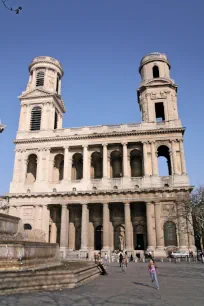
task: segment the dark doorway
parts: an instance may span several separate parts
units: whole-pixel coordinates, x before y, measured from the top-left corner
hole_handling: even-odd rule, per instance
[[[139,250],[144,250],[144,235],[142,234],[136,234],[136,249]]]
[[[101,225],[99,227],[98,225],[95,229],[95,250],[100,250],[102,249],[103,233],[103,229]]]

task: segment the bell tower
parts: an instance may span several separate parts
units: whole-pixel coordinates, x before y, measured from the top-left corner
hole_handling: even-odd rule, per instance
[[[26,90],[23,92],[19,98],[21,102],[21,107],[19,125],[19,132],[31,132],[36,131],[58,129],[62,128],[62,123],[63,113],[65,113],[65,107],[61,95],[61,80],[63,76],[63,70],[61,64],[55,59],[51,57],[45,56],[41,56],[34,59],[31,63],[29,67],[29,78]]]
[[[178,113],[177,102],[177,86],[174,81],[170,76],[170,70],[171,66],[166,55],[162,53],[154,52],[142,58],[140,63],[139,72],[141,76],[142,80],[141,84],[137,91],[138,93],[138,101],[142,115],[142,121],[148,123],[165,122],[169,122],[174,121],[174,124],[180,124]]]

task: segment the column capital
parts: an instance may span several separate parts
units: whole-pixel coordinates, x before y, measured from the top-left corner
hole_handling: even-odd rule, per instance
[[[62,204],[61,207],[64,208],[68,208],[67,205],[68,204]]]
[[[130,201],[124,201],[124,206],[130,206]]]
[[[65,151],[67,148],[69,151],[69,146],[65,146],[63,147]]]
[[[154,205],[156,203],[153,201],[149,201],[151,202],[146,202],[146,205]]]
[[[83,206],[88,205],[88,202],[81,202],[82,207]]]
[[[108,143],[102,143],[103,148],[104,147],[107,147],[108,145]]]
[[[88,144],[85,144],[81,146],[84,148],[88,148]]]
[[[128,142],[122,142],[123,147],[124,146],[127,146]]]

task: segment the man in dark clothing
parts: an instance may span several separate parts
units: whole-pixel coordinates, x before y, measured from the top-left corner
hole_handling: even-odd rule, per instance
[[[121,251],[119,255],[119,259],[120,267],[121,267],[123,259],[123,255]]]

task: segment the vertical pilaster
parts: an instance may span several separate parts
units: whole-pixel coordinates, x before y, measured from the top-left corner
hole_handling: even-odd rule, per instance
[[[123,143],[123,176],[126,177],[128,176],[128,163],[127,165],[128,159],[127,144],[128,143]]]
[[[63,248],[67,248],[68,246],[68,236],[69,220],[69,211],[67,205],[62,205],[61,210],[61,221],[60,238],[60,247]]]
[[[43,171],[43,159],[42,161],[43,155],[42,157],[43,151],[40,149],[38,149],[38,153],[37,164],[37,176],[36,178],[38,182],[41,182],[42,181]]]
[[[86,250],[88,246],[88,228],[89,216],[89,212],[88,205],[87,203],[83,203],[82,206],[82,213],[81,230],[81,248],[82,250]]]
[[[187,230],[188,232],[187,224],[186,213],[184,205],[186,205],[182,202],[177,202],[177,212],[178,224],[179,242],[179,247],[182,249],[188,249],[187,244],[188,246],[188,239]]]
[[[36,205],[35,208],[35,218],[34,225],[35,229],[42,229],[42,205]]]
[[[154,175],[158,175],[158,166],[157,155],[155,149],[155,143],[153,140],[151,143],[152,162],[152,174]]]
[[[131,217],[130,204],[131,203],[127,202],[125,204],[124,202],[124,207],[125,223],[125,239],[126,247],[125,245],[126,250],[131,250],[132,248],[132,243],[131,239],[132,241],[131,224]]]
[[[108,154],[107,143],[104,143],[103,146],[103,178],[107,178],[108,176]]]
[[[108,203],[103,203],[103,249],[106,250],[110,248],[109,241],[109,222],[110,218],[109,207]]]
[[[172,174],[177,174],[177,170],[176,159],[177,158],[176,155],[176,151],[175,144],[176,146],[175,140],[172,140],[171,143],[172,159],[172,163],[173,161],[172,166]]]
[[[154,204],[152,202],[148,202],[147,204],[146,202],[146,209],[147,225],[147,229],[148,245],[148,249],[150,250],[154,250],[156,245],[155,225],[154,216],[155,216],[154,211]]]
[[[186,174],[186,165],[184,152],[183,139],[182,139],[178,141],[180,142],[179,143],[181,158],[181,164],[182,174]]]
[[[51,229],[51,233],[50,242],[52,243],[56,243],[57,239],[57,230],[56,221],[57,213],[56,208],[51,209],[53,210],[52,218]]]

